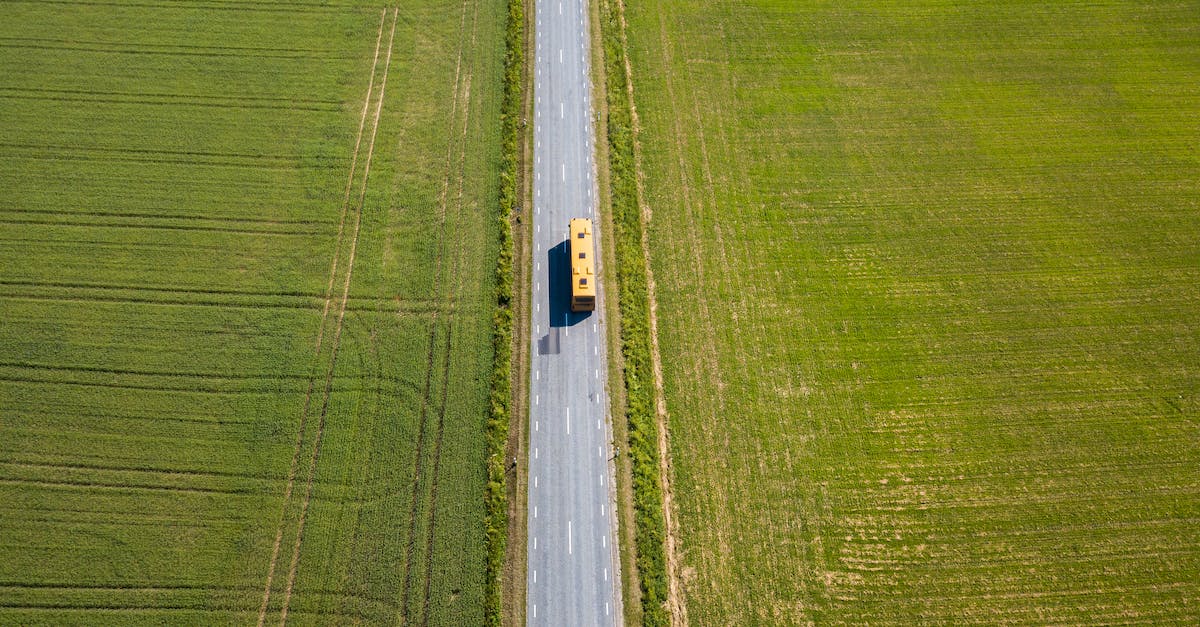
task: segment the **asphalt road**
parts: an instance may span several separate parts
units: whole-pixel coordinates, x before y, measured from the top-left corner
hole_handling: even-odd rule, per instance
[[[596,218],[596,187],[589,68],[589,21],[586,0],[538,0],[536,6],[534,169],[532,324],[528,514],[527,597],[526,617],[529,625],[576,626],[622,624],[622,614],[616,541],[611,434],[605,385],[607,369],[602,289],[596,312],[572,313],[569,307],[568,221],[574,217]],[[596,235],[597,248],[608,244]]]

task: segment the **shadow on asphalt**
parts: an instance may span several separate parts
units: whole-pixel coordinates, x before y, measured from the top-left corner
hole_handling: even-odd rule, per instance
[[[570,277],[569,240],[564,240],[547,251],[548,304],[550,326],[549,333],[538,339],[538,354],[559,354],[559,332],[564,327],[572,327],[589,318],[594,312],[571,312],[570,307]]]

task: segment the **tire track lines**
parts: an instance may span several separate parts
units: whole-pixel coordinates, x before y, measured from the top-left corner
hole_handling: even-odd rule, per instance
[[[0,299],[14,301],[51,302],[60,303],[87,304],[103,303],[108,304],[159,306],[164,307],[215,307],[225,309],[239,309],[262,310],[273,309],[314,310],[319,308],[319,304],[244,302],[225,302],[214,300],[156,299],[98,295],[89,295],[69,296],[49,294],[21,293],[0,294]],[[372,311],[379,310],[381,306],[374,308],[362,306],[351,310]]]
[[[99,490],[157,492],[188,494],[204,494],[208,495],[221,494],[250,494],[256,491],[245,489],[223,489],[212,487],[178,486],[147,484],[96,482],[98,481],[39,479],[12,477],[0,477],[0,485],[31,486],[48,489],[56,489],[61,490],[74,489],[91,491]]]
[[[39,50],[53,52],[82,52],[98,54],[198,58],[225,58],[291,60],[319,60],[344,59],[348,57],[336,55],[322,55],[304,51],[291,51],[283,50],[270,52],[252,49],[240,50],[225,50],[218,47],[180,46],[174,48],[144,44],[127,44],[88,43],[68,45],[54,45],[30,42],[0,44],[0,49],[15,50]]]
[[[331,353],[324,386],[322,406],[316,434],[316,438],[309,464],[305,495],[302,504],[280,619],[280,625],[285,625],[298,567],[301,545],[316,472],[330,400],[334,374],[347,305],[365,201],[365,195],[369,180],[371,162],[381,114],[386,94],[386,84],[391,62],[399,8],[392,8],[393,16],[385,62],[363,172],[356,212],[353,234],[350,239],[350,247],[337,320],[335,325]]]
[[[443,383],[433,456],[425,560],[425,575],[422,612],[422,625],[429,625],[429,617],[433,570],[441,455],[448,402],[448,392],[450,385],[450,367],[453,348],[452,333],[457,310],[454,306],[456,295],[462,289],[460,270],[463,255],[454,255],[450,261],[449,293],[444,296],[451,304],[446,335],[446,348],[444,356],[442,377]],[[463,103],[462,126],[459,138],[461,148],[458,157],[458,184],[455,216],[461,216],[464,203],[466,175],[466,161],[469,125],[471,117],[471,86],[473,73],[469,64],[463,82]],[[479,3],[474,3],[471,24],[471,49],[475,48],[477,33]]]
[[[387,10],[382,9],[367,92],[362,110],[349,172],[341,206],[335,249],[330,269],[315,350],[316,360],[320,359],[323,340],[342,248],[346,216],[348,212],[350,195],[356,172],[358,156],[373,92]],[[310,377],[301,412],[301,418],[284,494],[283,501],[257,621],[258,627],[262,627],[267,611],[285,525],[286,514],[294,489],[296,473],[299,463],[315,379]]]
[[[199,225],[187,225],[126,222],[105,222],[67,219],[24,219],[0,217],[0,224],[7,225],[73,228],[94,229],[98,228],[179,231],[250,236],[254,237],[267,236],[314,237],[321,235],[316,228],[283,230],[279,229],[253,229]]]
[[[371,469],[377,466],[378,447],[364,447],[366,460],[354,459],[353,464],[353,477],[350,483],[353,487],[353,497],[339,499],[341,505],[351,504],[360,506],[350,508],[352,522],[348,527],[353,530],[350,536],[347,565],[342,572],[336,591],[327,594],[334,597],[331,604],[336,605],[338,614],[347,614],[351,611],[350,604],[361,602],[362,596],[350,591],[354,577],[360,574],[362,561],[357,559],[363,530],[366,505],[371,499],[372,484],[369,480]],[[369,362],[359,353],[359,372],[366,372],[370,363],[373,380],[380,382],[387,379],[379,353],[379,347],[372,333],[367,333],[367,340],[371,355]],[[367,430],[378,427],[380,421],[386,419],[382,406],[385,401],[381,383],[374,391]],[[345,528],[341,521],[348,515],[344,507],[339,513],[338,528]],[[363,421],[356,421],[355,436]],[[389,602],[391,613],[395,613],[394,603]],[[317,609],[324,610],[326,604],[321,604]],[[357,437],[352,437],[351,441],[357,441]]]
[[[14,376],[0,374],[0,382],[24,384],[43,384],[51,386],[67,386],[121,390],[139,390],[151,392],[174,392],[219,395],[254,393],[274,393],[281,390],[269,386],[259,387],[225,385],[227,386],[172,386],[161,384],[116,383],[100,381],[86,381]]]
[[[32,44],[49,45],[54,44],[108,47],[117,47],[124,50],[153,49],[212,50],[226,52],[245,52],[327,54],[335,54],[340,55],[343,51],[337,48],[312,48],[222,45],[204,44],[160,44],[125,41],[113,41],[70,39],[47,37],[2,36],[0,42],[16,42],[20,44]]]
[[[30,87],[0,86],[0,94],[35,94],[40,96],[101,97],[169,100],[181,104],[204,101],[216,103],[221,106],[236,103],[272,103],[283,108],[294,104],[330,107],[334,111],[340,111],[342,101],[331,99],[297,98],[290,97],[243,94],[232,96],[200,93],[156,92],[150,91],[138,92],[114,90],[52,88],[46,87]]]
[[[434,358],[437,345],[437,333],[439,316],[435,314],[431,320],[427,352],[426,375],[423,388],[418,422],[417,439],[414,456],[414,465],[412,487],[412,501],[410,506],[406,557],[404,570],[402,599],[400,609],[400,615],[405,624],[411,624],[408,618],[412,570],[412,564],[414,557],[416,527],[416,514],[421,495],[420,482],[423,467],[422,460],[426,427],[428,421],[429,403],[434,373]],[[442,252],[440,248],[435,264],[435,277],[440,277],[440,269]]]
[[[144,467],[129,465],[89,464],[76,461],[58,462],[47,460],[32,460],[20,461],[13,459],[0,459],[0,465],[44,469],[87,472],[136,473],[160,476],[193,477],[215,477],[231,479],[260,480],[274,480],[280,477],[264,477],[256,474],[224,471],[180,468],[164,468]]]
[[[9,146],[0,146],[0,148],[12,148],[3,152],[6,157],[35,161],[64,162],[81,162],[161,165],[195,167],[205,167],[253,170],[257,172],[268,171],[292,171],[298,169],[299,158],[292,161],[275,159],[270,157],[256,158],[203,158],[140,156],[135,153],[122,153],[112,156],[106,156],[81,149],[74,149],[70,151],[45,151]]]
[[[293,1],[286,3],[274,4],[237,2],[239,3],[228,3],[215,1],[209,2],[188,2],[188,8],[239,13],[261,13],[287,15],[302,14],[323,14],[331,10],[327,4],[323,3]],[[113,1],[91,0],[41,0],[42,4],[98,7],[147,8],[171,10],[178,10],[181,5],[176,2],[127,1],[117,0]]]
[[[123,104],[154,106],[213,108],[223,110],[252,110],[295,111],[337,113],[340,109],[340,103],[298,99],[294,101],[258,99],[248,97],[244,100],[230,98],[222,100],[181,95],[176,96],[148,94],[142,97],[116,92],[91,92],[67,90],[42,90],[7,88],[0,87],[0,100],[33,101],[60,103]]]
[[[0,287],[18,287],[24,289],[0,291],[0,300],[131,304],[169,306],[195,306],[250,309],[283,309],[322,310],[324,299],[320,294],[182,289],[135,286],[73,284],[24,281],[0,282]],[[347,307],[349,311],[422,315],[435,311],[445,311],[456,304],[432,298],[413,297],[400,301],[398,297],[359,296],[350,296]],[[466,311],[477,312],[479,307],[469,307]]]
[[[66,584],[50,582],[28,581],[0,581],[0,588],[30,590],[96,591],[127,592],[162,592],[185,591],[225,591],[242,592],[254,589],[257,587],[243,586],[194,585],[184,584],[148,586],[131,584],[125,585],[118,583],[92,585],[82,584]]]
[[[90,366],[50,365],[44,364],[0,361],[0,368],[61,373],[81,373],[118,376],[132,376],[152,378],[182,378],[223,381],[264,380],[286,379],[301,380],[306,378],[302,375],[294,374],[210,372],[183,372],[160,370],[144,370],[111,368]]]
[[[679,523],[674,503],[672,465],[670,459],[670,432],[657,330],[655,291],[649,255],[649,232],[647,227],[642,233],[642,244],[650,287],[651,350],[657,399],[659,464],[663,497],[668,593],[667,601],[674,625],[686,625],[688,621],[686,595],[682,572]],[[696,204],[701,202],[700,194],[692,189],[685,157],[686,138],[684,128],[680,126],[681,115],[673,118],[674,140],[678,161],[680,190],[683,197],[694,275],[699,286],[707,284],[705,267],[698,243],[703,239],[696,228],[697,213]],[[725,406],[723,391],[725,384],[721,376],[712,314],[705,299],[697,299],[698,311],[706,347],[690,364],[698,381],[707,375],[711,380],[720,406]],[[659,16],[661,48],[664,66],[671,67],[672,55],[664,14]],[[729,535],[729,522],[718,514],[715,523],[721,529],[718,536]],[[668,71],[664,85],[672,101],[676,98],[676,89]],[[719,412],[710,405],[708,409],[712,419],[708,424],[714,424]]]
[[[444,358],[442,366],[442,385],[439,416],[433,454],[433,464],[429,502],[429,514],[425,561],[425,576],[422,609],[422,625],[429,625],[429,604],[432,574],[434,541],[436,518],[436,507],[438,488],[438,477],[444,429],[444,421],[448,400],[452,341],[453,319],[448,320]]]
[[[416,537],[417,513],[423,491],[421,485],[426,431],[428,427],[433,380],[435,369],[434,365],[439,317],[436,313],[431,321],[427,354],[426,376],[419,415],[418,436],[414,457],[414,466],[412,488],[412,499],[410,507],[400,617],[405,624],[413,624],[410,615],[410,605],[415,552],[417,541]],[[443,262],[447,247],[446,237],[447,205],[452,176],[455,144],[450,140],[446,152],[446,173],[438,204],[440,234],[438,251],[435,260],[433,293],[440,293],[443,285]],[[457,117],[462,95],[462,65],[464,53],[463,39],[460,39],[457,53],[451,111],[453,121]],[[451,328],[448,324],[443,371],[448,369]],[[460,32],[465,32],[468,0],[463,0],[460,22]],[[449,382],[443,380],[443,393]],[[465,145],[459,150],[465,153]],[[423,601],[422,609],[428,604]]]
[[[642,220],[641,248],[646,273],[651,362],[655,392],[655,404],[659,473],[662,497],[664,532],[664,558],[666,562],[667,596],[665,600],[672,625],[687,626],[688,619],[679,542],[678,520],[675,514],[672,482],[673,476],[671,461],[670,422],[666,404],[665,389],[657,321],[657,289],[650,257],[649,230],[653,213],[646,199],[645,180],[640,143],[638,139],[640,128],[634,96],[632,65],[628,53],[624,54],[625,88],[630,107],[636,200]],[[615,0],[619,18],[621,46],[625,51],[629,49],[624,0]],[[664,65],[669,66],[670,56],[664,18],[661,12],[659,16],[660,34]],[[675,138],[680,157],[682,188],[687,193],[686,172],[683,168],[683,161],[678,117],[674,117]],[[665,86],[673,99],[673,87],[669,71],[665,73]],[[705,303],[701,302],[704,316],[711,336],[711,324]],[[689,220],[689,226],[694,227],[694,222]],[[694,231],[690,236],[695,239]]]

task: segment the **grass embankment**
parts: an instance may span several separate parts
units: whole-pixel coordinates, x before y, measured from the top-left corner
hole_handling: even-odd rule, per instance
[[[465,3],[407,2],[400,13],[369,4],[198,3],[79,5],[66,12],[45,4],[9,3],[0,8],[0,91],[6,118],[0,129],[0,319],[0,623],[102,623],[123,619],[167,623],[269,621],[331,622],[479,624],[485,617],[486,423],[496,303],[504,8],[473,0]]]
[[[506,451],[512,402],[514,241],[512,231],[513,210],[517,201],[520,160],[519,137],[524,100],[524,0],[508,0],[507,11],[501,132],[503,140],[500,180],[500,213],[499,217],[500,249],[496,272],[496,308],[493,321],[493,341],[494,361],[491,385],[490,414],[487,431],[488,445],[487,522],[487,589],[485,622],[489,625],[500,625],[502,617],[501,606],[503,586],[501,579],[508,533],[508,507],[506,477],[508,470]]]
[[[601,25],[605,64],[610,193],[620,310],[622,355],[624,367],[625,406],[632,471],[637,574],[641,592],[641,618],[644,625],[665,625],[669,618],[665,605],[667,590],[661,484],[659,472],[658,433],[655,414],[656,392],[653,381],[647,277],[642,245],[643,227],[637,195],[632,110],[628,89],[624,36],[619,16],[620,7],[611,0],[600,3]]]
[[[1200,608],[1200,395],[1200,125],[1200,15],[1192,5],[1173,3],[794,2],[783,0],[730,3],[675,0],[629,4],[627,12],[652,252],[671,439],[688,616],[695,624],[914,623],[1188,623]]]

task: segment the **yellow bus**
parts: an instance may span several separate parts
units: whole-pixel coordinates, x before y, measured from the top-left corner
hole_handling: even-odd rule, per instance
[[[593,231],[592,220],[585,218],[572,218],[570,222],[570,241],[569,252],[571,260],[571,310],[577,312],[594,310],[596,305],[596,282],[594,258]]]

